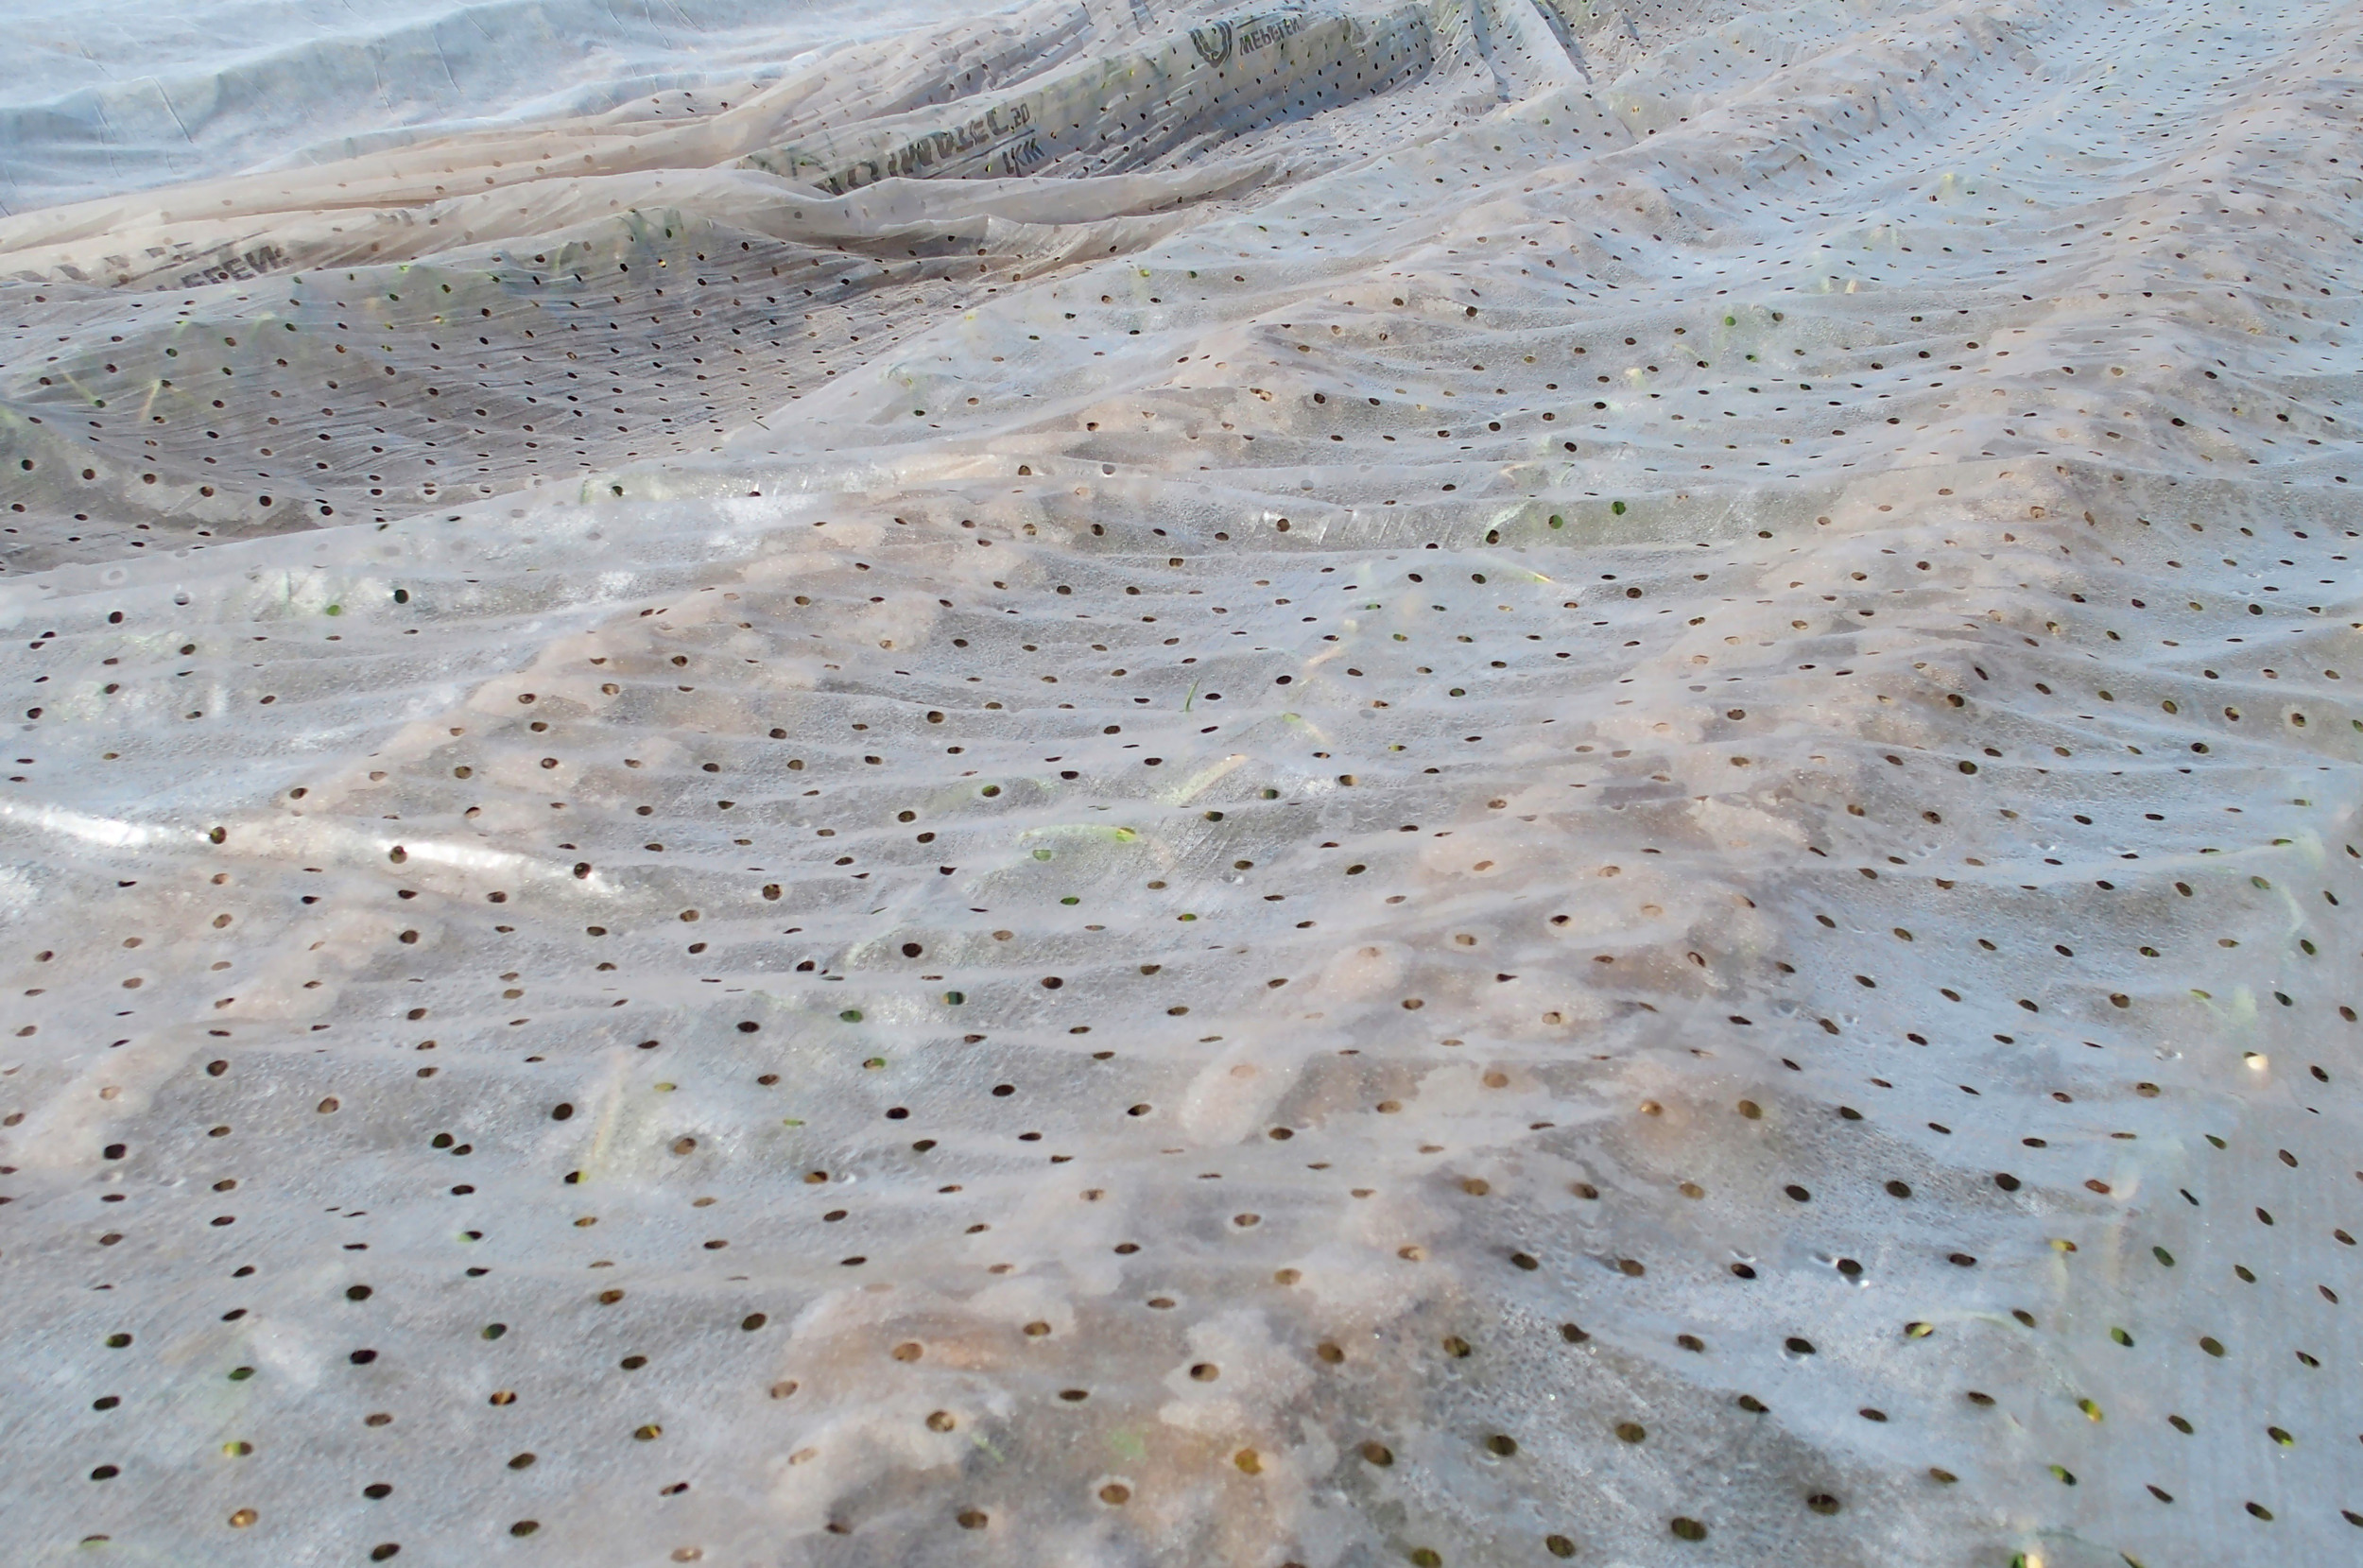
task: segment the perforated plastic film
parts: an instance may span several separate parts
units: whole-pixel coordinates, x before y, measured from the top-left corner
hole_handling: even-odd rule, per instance
[[[7,763],[0,1250],[9,1558],[23,1562],[1459,1565],[2333,1563],[2363,1545],[2355,1455],[2357,832],[2353,387],[2356,17],[2333,5],[1346,6],[1238,14],[1142,3],[951,20],[579,118],[405,136],[365,155],[27,213],[0,223]]]

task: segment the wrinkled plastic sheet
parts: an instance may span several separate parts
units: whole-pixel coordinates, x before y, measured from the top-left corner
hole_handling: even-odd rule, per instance
[[[2357,899],[2350,212],[2355,20],[2325,5],[1544,9],[1490,3],[1257,11],[1041,7],[845,43],[741,96],[675,91],[593,114],[420,136],[353,158],[38,210],[1,223],[9,718],[0,1238],[10,1558],[28,1562],[2114,1564],[2337,1562],[2354,1554]]]

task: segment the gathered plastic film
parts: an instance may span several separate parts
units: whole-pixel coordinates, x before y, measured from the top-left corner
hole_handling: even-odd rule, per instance
[[[0,613],[9,640],[0,1245],[8,1559],[24,1563],[1731,1565],[2337,1563],[2363,1552],[2359,1355],[2357,617],[2356,13],[2335,4],[1604,6],[1483,0],[1233,12],[1138,1],[947,19],[592,113],[453,131],[0,220]]]

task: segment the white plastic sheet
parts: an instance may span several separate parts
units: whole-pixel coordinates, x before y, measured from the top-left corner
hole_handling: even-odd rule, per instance
[[[419,129],[355,153],[30,210],[1,224],[9,719],[0,1239],[11,1553],[22,1561],[1425,1564],[2337,1562],[2355,1552],[2356,904],[2353,177],[2356,20],[2330,5],[1540,8],[1525,0],[1232,11],[1138,3],[938,19],[576,116]]]

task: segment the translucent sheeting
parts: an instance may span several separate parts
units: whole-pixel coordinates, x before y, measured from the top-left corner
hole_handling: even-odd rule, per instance
[[[28,1562],[1459,1565],[2333,1563],[2363,1544],[2355,1465],[2357,861],[2353,379],[2355,16],[2332,5],[1539,9],[1526,0],[1240,12],[1044,5],[843,46],[723,105],[683,95],[24,215],[1,225],[9,691],[0,1250],[9,1540]]]
[[[0,83],[0,210],[13,212],[270,164],[304,165],[475,124],[606,111],[654,93],[675,95],[776,77],[801,53],[927,19],[925,6],[806,2],[791,7],[739,0],[382,0],[367,7],[296,0],[112,0],[68,5],[56,0],[5,0],[0,9],[15,46],[9,76]]]

